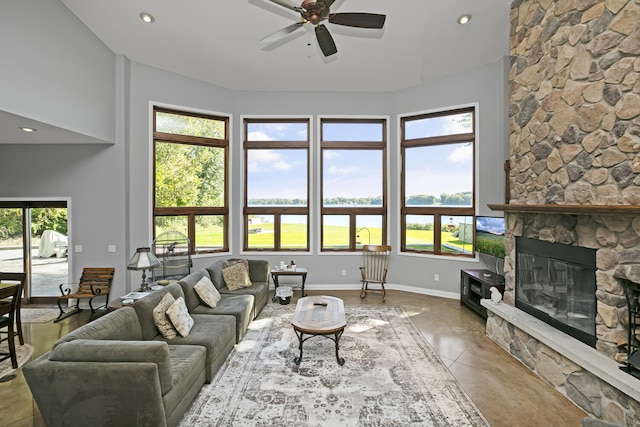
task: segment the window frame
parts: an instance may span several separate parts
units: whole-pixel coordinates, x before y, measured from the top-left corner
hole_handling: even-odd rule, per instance
[[[243,160],[243,199],[242,252],[310,252],[311,244],[311,150],[312,146],[311,142],[312,122],[310,117],[258,117],[244,116],[242,120],[243,138],[242,152]],[[307,183],[306,189],[307,195],[307,206],[271,206],[257,207],[248,205],[249,197],[248,187],[249,183],[248,174],[248,157],[250,149],[306,150]],[[305,123],[307,127],[306,141],[297,140],[248,141],[248,126],[257,123]],[[274,236],[273,247],[249,247],[249,234],[248,221],[250,215],[273,215],[274,221]],[[285,215],[303,215],[307,217],[306,229],[307,237],[306,246],[298,248],[282,247],[281,238],[282,227],[281,220]]]
[[[389,117],[337,117],[327,116],[319,118],[319,180],[318,184],[319,190],[319,231],[320,235],[319,246],[321,253],[349,252],[360,252],[362,248],[358,248],[357,235],[357,217],[364,215],[382,216],[382,240],[381,244],[386,246],[388,239],[388,132]],[[378,207],[324,207],[324,149],[343,150],[352,150],[356,151],[367,150],[382,151],[382,205]],[[324,141],[324,123],[374,123],[382,125],[381,141]],[[341,215],[349,217],[349,244],[347,248],[324,248],[324,217],[330,215]]]
[[[442,251],[442,244],[441,233],[444,217],[469,216],[475,222],[476,197],[477,125],[477,104],[468,106],[458,107],[423,113],[410,114],[399,116],[400,152],[400,169],[399,173],[400,185],[400,227],[398,231],[400,240],[400,252],[407,254],[413,254],[468,258],[475,258],[475,232],[473,239],[471,253],[459,253]],[[464,143],[471,142],[473,157],[471,162],[472,166],[471,174],[472,184],[471,188],[472,194],[470,207],[460,207],[406,206],[406,148],[414,148]],[[461,134],[426,137],[411,139],[407,140],[405,136],[405,124],[410,121],[457,115],[463,113],[472,113],[472,123],[471,132]],[[408,215],[428,215],[433,216],[433,251],[407,249],[407,219]]]
[[[152,112],[152,172],[152,233],[154,241],[156,237],[156,217],[187,216],[189,247],[189,254],[222,253],[229,252],[229,233],[230,227],[229,218],[230,164],[230,117],[219,115],[191,112],[158,106],[154,106]],[[157,142],[164,143],[222,148],[224,152],[224,189],[223,206],[209,207],[158,207],[156,203],[156,146]],[[171,114],[217,120],[225,123],[224,139],[175,134],[156,131],[156,120],[158,112]],[[224,226],[222,247],[218,249],[206,250],[196,250],[196,218],[200,215],[214,215],[223,217]]]

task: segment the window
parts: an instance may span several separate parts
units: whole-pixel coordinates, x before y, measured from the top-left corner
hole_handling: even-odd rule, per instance
[[[386,244],[387,229],[386,174],[386,119],[321,119],[321,174],[322,197],[321,220],[321,251],[355,251],[367,244]]]
[[[243,247],[245,251],[309,251],[309,191],[310,133],[309,119],[244,119],[244,145],[245,163],[244,242]]]
[[[190,243],[189,253],[225,252],[229,250],[228,239],[228,175],[229,119],[225,117],[218,117],[154,108],[154,237],[168,230],[178,231],[188,236]]]
[[[473,234],[463,232],[473,225],[474,202],[475,108],[465,108],[457,110],[412,116],[401,118],[401,154],[402,160],[401,183],[401,241],[402,251],[443,255],[473,256],[473,241],[464,237]]]

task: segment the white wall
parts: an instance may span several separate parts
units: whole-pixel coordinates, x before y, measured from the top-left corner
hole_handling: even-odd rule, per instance
[[[64,6],[57,0],[3,0],[0,5],[0,110],[5,111],[113,143],[115,137],[114,120],[116,108],[114,86],[116,76],[115,55]]]
[[[504,93],[506,75],[504,60],[470,71],[395,93],[345,93],[237,92],[190,79],[133,62],[105,51],[103,47],[85,46],[96,41],[85,28],[67,50],[86,49],[92,52],[87,59],[86,73],[81,79],[102,81],[104,96],[84,99],[69,99],[50,87],[58,86],[58,76],[20,74],[16,68],[13,78],[28,87],[34,79],[49,90],[38,101],[63,111],[62,117],[49,117],[58,126],[78,129],[77,122],[66,117],[82,113],[89,116],[95,122],[91,134],[98,134],[107,115],[110,129],[104,132],[116,143],[112,146],[36,146],[0,145],[0,197],[24,197],[67,196],[72,198],[73,244],[82,244],[86,250],[81,254],[73,254],[76,279],[82,267],[95,264],[116,266],[117,272],[114,297],[122,294],[140,281],[139,273],[127,275],[126,264],[134,248],[151,244],[151,164],[150,111],[153,104],[232,115],[232,248],[234,256],[239,254],[241,225],[241,124],[240,115],[312,115],[315,127],[317,115],[390,116],[389,243],[398,247],[398,135],[396,115],[477,103],[479,124],[477,198],[479,214],[489,214],[486,203],[503,203],[504,177],[502,165],[508,151],[508,137],[504,131],[507,114]],[[480,267],[476,261],[396,254],[392,258],[388,282],[404,289],[455,297],[459,290],[459,269]],[[360,255],[317,254],[318,228],[313,224],[313,254],[249,254],[253,258],[265,258],[275,262],[294,259],[298,265],[309,267],[308,287],[329,285],[333,289],[358,287]],[[48,58],[52,68],[77,68],[76,57],[59,53]],[[27,39],[26,44],[45,36],[41,31],[57,32],[58,24],[52,23],[42,29],[31,28],[38,35]],[[95,69],[93,55],[98,55],[97,63],[111,63],[116,76]],[[216,258],[211,256],[197,256],[194,261],[195,268],[205,267]],[[33,106],[33,111],[20,111],[26,116],[42,115],[42,108]],[[107,244],[117,244],[119,251],[115,254],[107,253]],[[314,182],[312,197],[317,208],[318,186]],[[53,16],[65,20],[69,18],[66,14],[56,11]],[[312,223],[317,224],[317,213],[313,210]],[[347,276],[340,276],[343,269],[347,270]],[[104,97],[104,105],[95,102]]]

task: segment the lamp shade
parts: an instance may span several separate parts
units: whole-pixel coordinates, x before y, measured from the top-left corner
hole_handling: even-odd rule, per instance
[[[127,269],[132,270],[147,270],[152,269],[160,265],[160,262],[157,258],[151,251],[149,247],[142,247],[137,249],[130,262],[127,267]]]

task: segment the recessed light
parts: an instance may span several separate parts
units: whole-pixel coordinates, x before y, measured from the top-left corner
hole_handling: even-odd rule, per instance
[[[463,14],[465,15],[461,15],[457,20],[458,23],[462,25],[466,24],[470,21],[472,16],[469,14]]]
[[[146,23],[153,23],[155,20],[155,18],[150,14],[146,12],[141,12],[139,15],[142,20]]]
[[[19,127],[19,129],[25,132],[36,132],[37,130],[38,129],[27,127]]]

